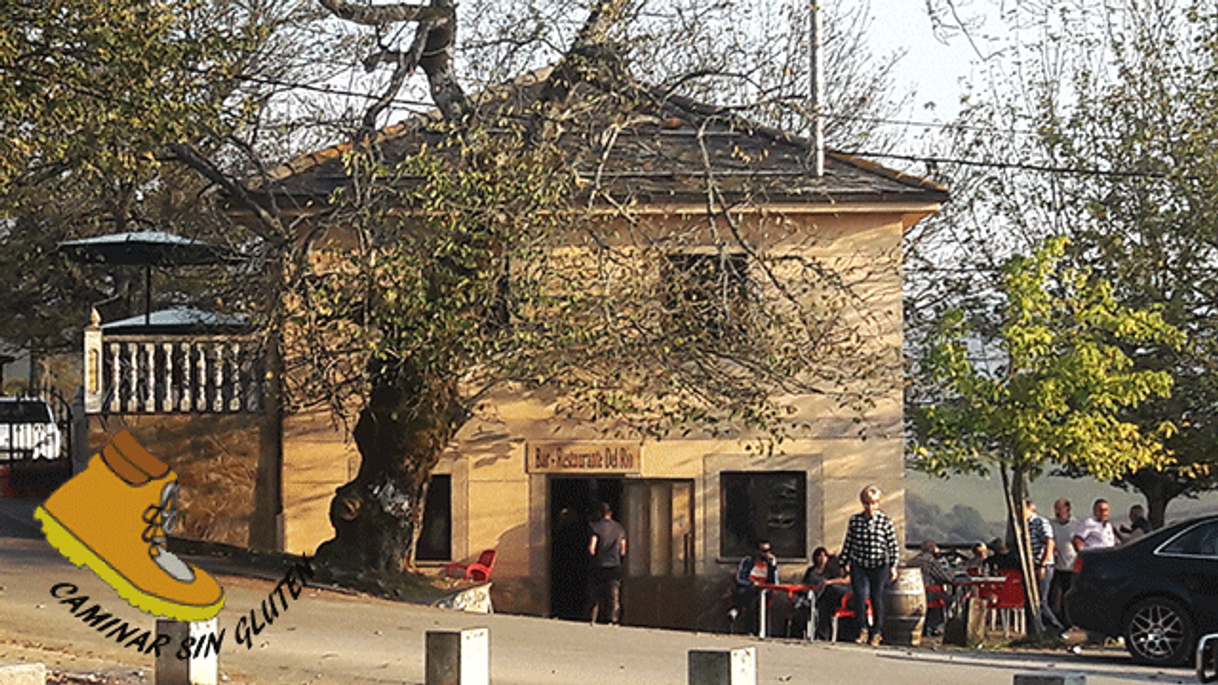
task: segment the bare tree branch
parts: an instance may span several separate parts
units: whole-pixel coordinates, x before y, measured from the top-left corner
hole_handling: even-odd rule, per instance
[[[470,112],[468,99],[456,79],[453,62],[456,27],[455,4],[450,0],[433,0],[427,5],[400,4],[371,6],[350,4],[344,0],[319,0],[326,9],[338,18],[358,24],[377,26],[403,22],[418,22],[419,26],[409,49],[405,53],[387,49],[365,60],[365,68],[370,68],[383,61],[392,61],[396,64],[394,73],[384,94],[370,105],[364,116],[358,139],[368,137],[377,117],[384,111],[415,67],[421,67],[428,79],[433,100],[446,120],[459,123],[464,121]]]
[[[394,5],[366,5],[349,3],[345,0],[319,0],[322,6],[338,18],[355,23],[370,26],[380,26],[401,22],[453,20],[453,16],[451,4],[446,8],[437,2],[427,5],[398,4]]]

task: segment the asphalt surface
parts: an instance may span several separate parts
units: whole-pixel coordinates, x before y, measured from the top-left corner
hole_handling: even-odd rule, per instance
[[[711,634],[600,626],[521,616],[470,614],[309,587],[256,636],[242,643],[236,641],[241,618],[257,608],[275,587],[275,581],[216,572],[226,591],[227,604],[216,620],[223,633],[218,660],[222,683],[365,684],[423,684],[426,631],[486,627],[490,630],[491,683],[501,685],[685,685],[688,651],[756,647],[758,684],[827,685],[940,685],[1010,684],[1017,672],[1066,672],[1083,674],[1089,685],[1196,682],[1191,669],[1161,669],[1133,665],[1123,650],[1090,650],[1079,656],[1061,652],[972,651],[952,649],[874,648]],[[68,582],[106,611],[134,625],[153,629],[153,619],[129,606],[91,572],[73,566],[46,544],[28,516],[36,503],[0,499],[0,663],[39,661],[78,680],[101,674],[128,683],[152,683],[154,657],[117,643],[73,615],[73,610],[51,594],[52,586]]]

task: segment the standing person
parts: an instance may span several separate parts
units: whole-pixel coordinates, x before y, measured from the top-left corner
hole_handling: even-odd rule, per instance
[[[1042,622],[1047,627],[1059,632],[1064,627],[1050,607],[1049,590],[1054,571],[1056,543],[1052,527],[1048,520],[1038,514],[1035,503],[1029,499],[1024,502],[1024,514],[1028,527],[1031,552],[1031,564],[1034,568],[1040,602],[1040,611]]]
[[[1110,506],[1106,499],[1096,499],[1093,505],[1093,515],[1081,521],[1076,527],[1072,541],[1073,546],[1076,551],[1087,549],[1112,547],[1116,545],[1116,533],[1109,519]]]
[[[1101,498],[1094,501],[1091,516],[1079,522],[1072,539],[1072,544],[1076,551],[1114,547],[1117,542],[1117,536],[1113,526],[1109,520],[1110,506],[1106,500]],[[1087,638],[1088,643],[1102,642],[1105,636],[1088,631]]]
[[[590,560],[589,590],[590,594],[588,614],[593,625],[597,622],[598,616],[604,617],[612,624],[619,624],[621,607],[620,599],[622,572],[621,562],[627,548],[626,532],[623,526],[612,518],[612,509],[608,503],[602,502],[600,506],[600,518],[591,524],[591,536],[588,549]]]
[[[766,540],[761,540],[753,553],[741,559],[737,567],[732,598],[734,606],[747,617],[749,632],[756,632],[753,625],[756,621],[758,601],[760,590],[756,587],[757,583],[777,584],[778,580],[778,563],[772,551],[771,544]]]
[[[1149,533],[1153,531],[1153,526],[1149,520],[1145,517],[1143,505],[1135,504],[1129,509],[1129,521],[1128,525],[1121,525],[1118,531],[1123,542],[1128,541]]]
[[[1060,498],[1054,502],[1054,518],[1050,521],[1053,531],[1055,543],[1054,568],[1050,588],[1050,604],[1056,616],[1068,623],[1064,608],[1064,594],[1069,590],[1073,574],[1073,569],[1077,553],[1071,542],[1078,522],[1072,515],[1072,506],[1068,499]]]
[[[884,613],[884,596],[888,583],[896,580],[899,549],[892,520],[879,509],[881,490],[872,484],[861,490],[859,498],[864,510],[850,518],[841,554],[842,561],[849,567],[856,616],[861,628],[855,643],[866,644],[868,640],[867,634],[870,627],[870,643],[874,646],[881,644]],[[874,621],[868,626],[866,606],[870,598]]]

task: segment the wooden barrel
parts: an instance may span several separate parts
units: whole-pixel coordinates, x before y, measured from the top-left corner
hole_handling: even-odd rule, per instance
[[[900,568],[895,582],[890,583],[885,594],[885,614],[883,628],[884,644],[919,646],[926,613],[925,591],[920,570],[916,568]]]

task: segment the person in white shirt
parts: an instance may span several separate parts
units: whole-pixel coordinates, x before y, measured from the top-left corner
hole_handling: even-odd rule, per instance
[[[1076,528],[1072,541],[1073,546],[1076,551],[1088,549],[1112,547],[1118,542],[1115,531],[1109,519],[1110,505],[1105,499],[1097,499],[1093,505],[1093,515],[1080,522]]]
[[[1050,521],[1055,541],[1054,560],[1054,571],[1049,591],[1050,605],[1058,619],[1065,619],[1064,602],[1064,595],[1070,588],[1075,560],[1077,555],[1072,543],[1074,532],[1078,522],[1072,515],[1072,508],[1069,500],[1062,498],[1054,502],[1054,517]]]

